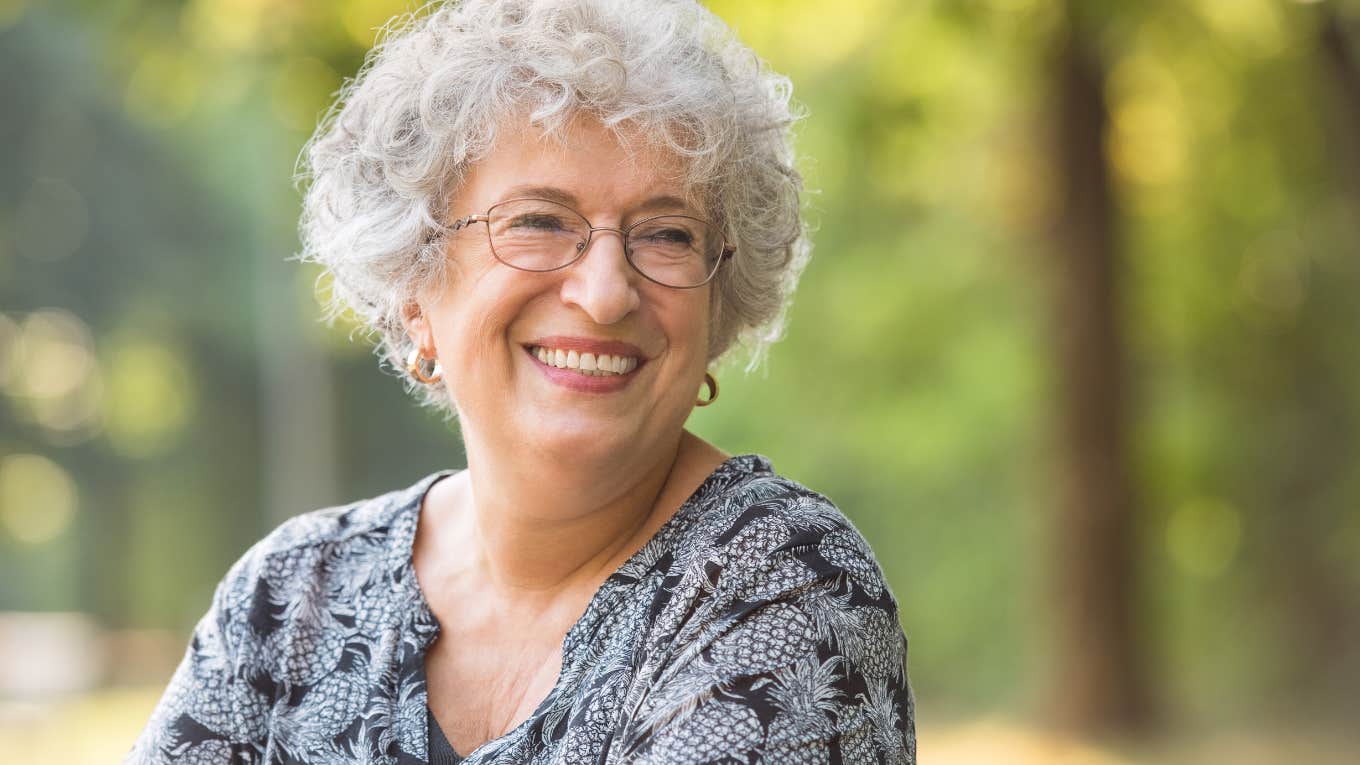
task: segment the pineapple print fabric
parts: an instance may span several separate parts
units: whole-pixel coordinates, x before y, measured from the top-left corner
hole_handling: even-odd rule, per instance
[[[464,756],[465,765],[770,763],[915,764],[914,699],[906,672],[907,645],[894,598],[865,539],[828,499],[774,473],[767,458],[742,454],[723,463],[649,541],[605,581],[564,639],[562,669],[555,687],[526,721]],[[292,518],[248,551],[225,576],[151,720],[126,759],[131,763],[255,764],[427,763],[428,724],[423,656],[440,630],[415,580],[411,551],[422,498],[443,470],[402,491]]]

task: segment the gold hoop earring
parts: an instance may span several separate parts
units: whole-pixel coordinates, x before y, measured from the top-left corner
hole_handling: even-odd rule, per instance
[[[442,380],[442,367],[437,359],[433,359],[433,364],[428,374],[422,369],[422,364],[425,360],[419,348],[414,348],[407,359],[407,372],[415,379],[424,384],[435,384]]]
[[[696,406],[701,407],[707,406],[713,403],[718,396],[718,385],[716,380],[711,374],[706,372],[704,378],[704,382],[708,389],[709,393],[707,399],[700,399],[696,401]]]

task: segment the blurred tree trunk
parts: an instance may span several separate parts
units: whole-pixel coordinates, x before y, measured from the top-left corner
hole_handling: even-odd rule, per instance
[[[1360,193],[1360,62],[1349,38],[1342,20],[1334,5],[1327,5],[1320,25],[1321,47],[1327,65],[1331,71],[1335,84],[1336,104],[1340,113],[1336,129],[1337,135],[1345,139],[1339,148],[1344,153],[1345,167],[1343,182],[1350,185],[1352,192]]]
[[[1104,91],[1105,73],[1094,42],[1095,25],[1084,21],[1092,9],[1080,0],[1068,0],[1068,22],[1060,33],[1052,70],[1054,132],[1056,139],[1053,155],[1059,202],[1051,239],[1052,345],[1056,353],[1056,457],[1060,472],[1058,502],[1051,532],[1055,629],[1049,712],[1055,722],[1076,732],[1091,734],[1121,733],[1143,725],[1149,713],[1136,625],[1136,532],[1131,484],[1127,469],[1125,361],[1120,319],[1116,210],[1104,147],[1107,120]]]

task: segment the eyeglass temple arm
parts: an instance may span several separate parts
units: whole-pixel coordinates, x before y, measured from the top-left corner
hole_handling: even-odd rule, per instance
[[[451,225],[446,227],[442,226],[437,227],[430,232],[426,238],[425,244],[429,245],[433,243],[443,235],[452,232],[457,231],[472,223],[481,222],[485,223],[489,221],[489,216],[483,214],[481,215],[470,215],[456,221]]]
[[[482,214],[469,215],[456,221],[450,226],[450,230],[456,231],[472,223],[480,222],[484,223],[489,221],[489,216]]]

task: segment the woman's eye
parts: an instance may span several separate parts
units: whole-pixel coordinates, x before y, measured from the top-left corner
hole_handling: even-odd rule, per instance
[[[511,228],[555,231],[564,228],[563,221],[556,216],[544,214],[533,214],[516,216],[509,223]]]
[[[644,240],[660,244],[671,244],[688,245],[692,243],[694,238],[689,232],[683,229],[675,228],[664,228],[651,231],[644,234]]]

